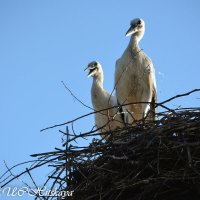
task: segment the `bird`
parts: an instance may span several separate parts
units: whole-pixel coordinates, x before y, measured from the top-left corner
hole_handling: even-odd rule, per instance
[[[157,101],[157,94],[156,87],[155,70],[153,64],[151,60],[144,52],[139,46],[139,41],[143,38],[145,31],[145,24],[144,20],[140,18],[137,18],[130,21],[130,27],[125,35],[127,36],[131,36],[130,41],[127,47],[121,57],[116,61],[115,68],[115,86],[117,99],[122,108],[125,115],[125,120],[124,118],[126,124],[133,124],[137,121],[142,119],[145,117],[149,118],[149,120],[154,121],[155,119],[155,114],[157,111],[156,105]],[[149,103],[136,103],[138,102],[151,102]],[[123,104],[131,104],[129,105],[123,106]]]
[[[118,109],[118,104],[116,96],[114,96],[107,92],[103,87],[104,76],[103,71],[101,64],[97,61],[93,61],[88,64],[88,65],[84,71],[89,70],[88,77],[93,77],[93,81],[91,89],[91,98],[94,110],[98,112],[95,113],[95,123],[98,131],[102,133],[103,133],[114,130],[124,127],[124,124],[123,119]],[[111,134],[102,134],[102,137],[107,140],[109,139],[110,135]],[[106,109],[111,107],[115,107],[114,108],[102,111],[100,110]]]

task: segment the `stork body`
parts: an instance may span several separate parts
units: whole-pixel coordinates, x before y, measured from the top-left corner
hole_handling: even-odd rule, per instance
[[[157,102],[156,89],[155,74],[153,64],[150,58],[141,50],[139,46],[139,42],[144,35],[145,25],[143,19],[136,19],[131,21],[131,26],[126,35],[132,35],[128,46],[120,59],[118,59],[116,63],[115,76],[115,80],[117,99],[121,105],[130,103],[130,105],[123,106],[124,113],[126,113],[125,118],[125,122],[131,124],[136,120],[139,120],[146,116],[147,112],[151,109],[151,105],[146,103],[138,103],[139,102]],[[155,109],[151,111],[155,113]],[[132,103],[136,103],[138,104],[131,104]]]
[[[100,112],[95,113],[95,121],[96,125],[100,132],[106,132],[112,130],[118,129],[123,127],[124,125],[121,115],[119,112],[117,107],[103,111],[101,111],[100,110],[106,109],[114,106],[118,106],[117,99],[115,96],[113,96],[106,91],[103,87],[103,71],[101,66],[99,62],[94,61],[90,63],[89,63],[87,68],[86,69],[90,70],[88,76],[93,76],[93,81],[91,91],[91,98],[94,110],[96,111],[100,111]],[[109,137],[105,136],[106,140]]]

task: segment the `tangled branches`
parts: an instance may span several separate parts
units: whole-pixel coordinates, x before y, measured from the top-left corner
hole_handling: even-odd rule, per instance
[[[187,199],[200,199],[200,108],[185,108],[169,109],[164,104],[176,98],[188,95],[199,90],[194,90],[190,92],[182,95],[178,95],[156,105],[166,109],[167,110],[157,114],[157,120],[154,124],[141,120],[134,126],[128,126],[122,129],[108,132],[111,136],[109,141],[95,140],[87,146],[77,146],[75,142],[78,139],[87,138],[98,134],[95,130],[85,133],[77,135],[74,133],[70,134],[67,126],[66,131],[61,131],[66,138],[64,142],[64,148],[60,149],[56,148],[54,151],[31,155],[37,158],[33,165],[25,170],[21,174],[10,176],[12,168],[7,171],[1,178],[2,188],[25,173],[31,178],[35,186],[37,186],[31,175],[31,171],[44,165],[53,166],[53,170],[42,187],[43,188],[51,182],[51,190],[57,187],[59,191],[74,191],[70,199],[106,199],[111,200],[120,199],[139,200],[160,199],[164,200]],[[47,196],[36,193],[35,199],[56,199],[57,197]],[[49,127],[51,128],[72,123],[83,117],[80,117],[69,122]],[[69,198],[64,195],[63,199]]]
[[[69,186],[75,190],[75,199],[79,199],[83,196],[83,199],[181,199],[194,199],[200,197],[199,189],[200,183],[200,136],[199,132],[200,128],[200,110],[183,109],[176,111],[177,116],[166,114],[159,120],[155,126],[147,127],[132,127],[124,131],[122,135],[105,144],[100,144],[94,145],[86,149],[80,151],[76,158],[81,159],[82,155],[85,155],[86,160],[78,162],[77,166],[73,173]],[[90,159],[96,156],[99,156],[96,160]]]

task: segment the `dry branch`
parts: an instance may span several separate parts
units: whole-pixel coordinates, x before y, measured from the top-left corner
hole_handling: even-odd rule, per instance
[[[60,131],[66,139],[63,143],[65,146],[63,149],[57,148],[53,151],[31,155],[37,159],[31,167],[27,167],[25,171],[13,177],[12,168],[1,176],[1,183],[3,187],[26,173],[32,181],[34,186],[38,186],[31,174],[31,171],[46,165],[54,169],[49,175],[43,186],[44,188],[47,184],[51,184],[51,189],[56,187],[61,191],[74,191],[73,195],[70,199],[89,199],[94,200],[98,199],[113,200],[117,199],[130,200],[171,200],[180,199],[185,200],[194,199],[192,200],[200,199],[200,107],[170,109],[165,104],[173,100],[190,94],[199,91],[199,88],[190,92],[175,96],[163,102],[154,105],[165,109],[166,110],[157,114],[157,121],[153,124],[148,123],[145,119],[138,121],[135,126],[128,126],[120,130],[112,131],[108,132],[111,136],[109,141],[95,140],[87,146],[75,146],[74,140],[92,137],[100,134],[95,130],[81,134],[71,133],[68,128],[64,131]],[[78,120],[96,113],[95,111],[65,123],[49,127],[46,129],[69,124],[73,124]],[[36,195],[35,199],[40,199],[41,197]],[[49,197],[42,197],[42,199],[51,199]]]

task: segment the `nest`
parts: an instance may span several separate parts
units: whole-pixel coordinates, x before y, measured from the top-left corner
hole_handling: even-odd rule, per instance
[[[191,199],[200,199],[200,109],[187,109],[177,111],[173,113],[162,113],[163,117],[153,126],[148,126],[148,124],[141,124],[135,127],[131,127],[121,131],[121,136],[114,137],[109,141],[105,143],[95,142],[87,148],[74,154],[72,160],[80,160],[76,164],[74,169],[69,176],[70,177],[68,187],[74,191],[74,199],[108,199],[112,200],[116,199],[137,200],[162,199],[162,200]]]
[[[3,187],[24,174],[28,175],[37,188],[37,184],[31,174],[32,170],[39,169],[46,164],[54,169],[49,175],[42,188],[46,187],[48,183],[51,184],[51,189],[57,188],[59,192],[66,191],[73,191],[73,195],[58,197],[43,196],[42,199],[75,199],[94,200],[99,199],[104,200],[175,200],[180,199],[185,200],[194,199],[192,200],[200,199],[200,108],[186,108],[170,109],[164,104],[176,98],[188,95],[198,90],[193,90],[191,92],[173,97],[157,105],[166,110],[157,114],[157,120],[153,124],[143,120],[139,121],[135,126],[128,126],[120,130],[107,132],[111,135],[109,141],[95,139],[89,145],[83,147],[75,145],[76,139],[86,139],[93,136],[99,135],[96,130],[77,135],[74,131],[73,126],[75,122],[95,112],[87,114],[65,123],[49,127],[43,130],[71,124],[72,126],[72,134],[67,127],[66,131],[61,131],[66,138],[63,143],[64,149],[57,148],[53,151],[31,155],[37,158],[30,167],[15,176],[11,171],[14,167],[18,167],[19,164],[11,168],[5,173],[0,178]],[[40,195],[36,193],[34,199],[41,199]]]

